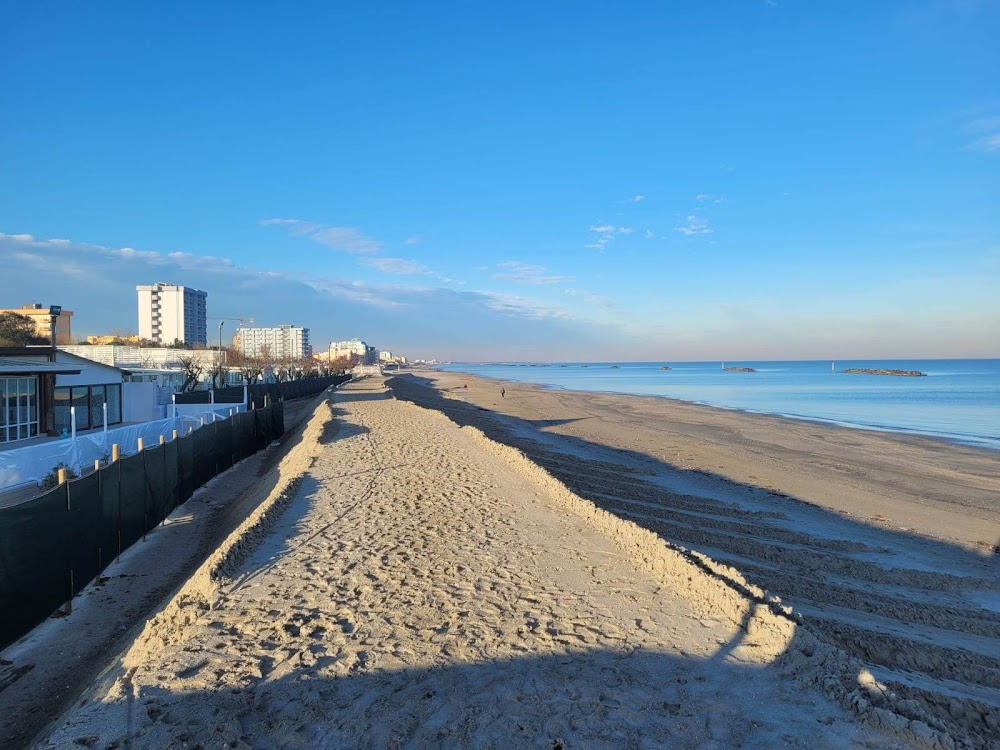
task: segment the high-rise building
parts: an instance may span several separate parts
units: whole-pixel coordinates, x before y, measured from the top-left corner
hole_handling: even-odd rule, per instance
[[[176,340],[189,345],[207,345],[207,335],[206,292],[187,287],[158,282],[152,285],[141,285],[136,287],[138,298],[139,336],[143,339],[148,339],[160,344],[170,345]]]
[[[234,338],[234,346],[247,356],[261,356],[265,347],[272,358],[277,361],[290,359],[307,358],[312,356],[312,347],[309,340],[309,329],[290,325],[283,325],[275,327],[259,327],[239,328]]]

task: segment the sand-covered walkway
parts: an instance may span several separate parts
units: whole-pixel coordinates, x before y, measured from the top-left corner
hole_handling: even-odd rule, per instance
[[[241,532],[242,557],[226,549],[176,597],[84,704],[66,715],[42,747],[273,748],[507,747],[566,748],[902,747],[905,740],[880,734],[813,686],[853,679],[851,664],[821,649],[754,589],[668,547],[651,533],[607,515],[575,497],[512,449],[490,442],[473,428],[461,428],[439,414],[393,398],[377,378],[350,384],[320,407],[306,431],[311,440],[286,459],[281,471],[297,473],[288,491]]]

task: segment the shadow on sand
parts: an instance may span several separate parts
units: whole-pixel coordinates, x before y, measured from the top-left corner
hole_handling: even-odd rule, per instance
[[[958,546],[860,522],[792,498],[768,493],[709,472],[693,471],[647,455],[542,430],[577,420],[527,420],[504,415],[443,395],[426,380],[412,376],[397,376],[388,382],[397,397],[443,413],[458,425],[476,427],[493,440],[519,450],[577,494],[601,508],[657,533],[666,541],[700,552],[739,571],[746,579],[795,607],[801,623],[819,638],[860,659],[897,698],[897,710],[984,747],[997,738],[1000,721],[1000,557],[974,554]],[[677,487],[714,487],[712,492],[678,491]]]
[[[572,650],[547,655],[435,667],[386,667],[366,660],[368,652],[354,648],[337,650],[323,622],[307,611],[293,616],[296,629],[317,634],[250,660],[231,657],[239,653],[224,630],[219,632],[220,651],[232,655],[222,664],[203,652],[192,654],[190,666],[178,665],[183,678],[168,689],[143,684],[136,694],[105,704],[94,704],[76,713],[83,723],[62,729],[46,747],[153,748],[222,748],[268,750],[280,748],[579,748],[618,750],[625,748],[818,748],[848,746],[903,748],[905,743],[877,736],[814,691],[797,691],[780,665],[759,668],[633,648]],[[260,678],[237,679],[240,670],[260,673]],[[451,661],[444,646],[439,661]]]

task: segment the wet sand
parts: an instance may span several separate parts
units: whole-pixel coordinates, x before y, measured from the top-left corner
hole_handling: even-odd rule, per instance
[[[550,389],[535,385],[499,381],[458,373],[427,371],[418,374],[450,397],[522,421],[527,428],[633,452],[683,472],[698,472],[789,496],[882,527],[913,533],[987,552],[995,551],[1000,540],[1000,452],[965,446],[931,438],[856,429],[710,407],[656,397],[590,393]]]

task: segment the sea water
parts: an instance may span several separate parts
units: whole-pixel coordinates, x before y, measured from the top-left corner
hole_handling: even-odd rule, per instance
[[[851,427],[919,434],[1000,450],[1000,359],[963,360],[791,361],[560,363],[451,363],[440,368],[509,381],[532,383],[548,387],[583,391],[660,396],[719,407],[827,422]],[[926,378],[843,373],[847,369],[883,369],[914,370],[926,373]],[[733,372],[723,367],[751,367],[757,372]]]

